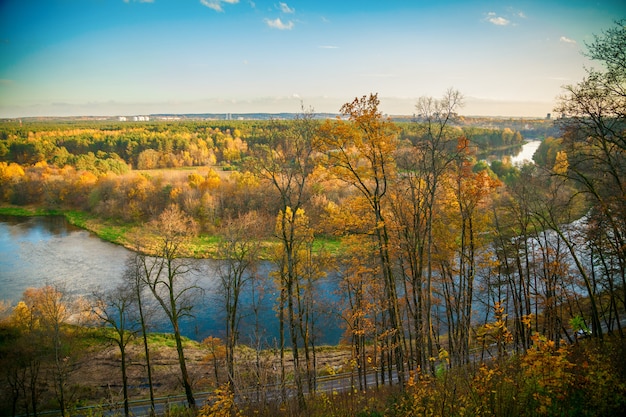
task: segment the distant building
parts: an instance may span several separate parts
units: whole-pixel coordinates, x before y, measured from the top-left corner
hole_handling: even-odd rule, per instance
[[[546,119],[549,120],[551,119],[551,113],[547,113]]]
[[[124,116],[119,116],[118,119],[120,121],[127,121],[127,118]]]

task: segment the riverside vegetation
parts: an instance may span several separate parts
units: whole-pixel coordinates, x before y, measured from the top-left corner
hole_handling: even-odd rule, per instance
[[[602,64],[602,70],[591,69],[580,83],[566,87],[556,110],[563,116],[556,121],[527,121],[525,127],[557,134],[545,138],[532,163],[521,166],[476,157],[483,148],[519,144],[524,140],[520,130],[477,126],[457,115],[463,101],[460,92],[450,89],[440,98],[419,98],[414,121],[395,121],[382,115],[376,93],[357,98],[341,107],[341,118],[319,121],[311,109],[288,121],[161,121],[145,123],[5,121],[0,130],[0,198],[7,210],[50,210],[135,251],[115,289],[70,301],[61,283],[27,290],[17,306],[5,306],[1,337],[3,414],[38,414],[51,407],[68,416],[79,403],[120,400],[120,413],[131,414],[129,399],[144,395],[152,400],[163,391],[183,391],[188,406],[169,413],[208,415],[360,415],[364,416],[507,415],[613,415],[626,407],[626,377],[623,320],[626,310],[626,99],[626,28],[621,21],[590,43],[588,55]],[[180,335],[179,323],[201,299],[193,282],[186,280],[190,256],[221,259],[218,290],[224,314],[224,336],[193,343]],[[333,307],[346,326],[341,348],[318,347],[315,336],[324,329],[315,319],[324,305],[315,289],[331,269],[339,275],[339,303]],[[277,344],[268,347],[256,333],[242,342],[240,321],[258,322],[259,280],[273,280],[279,329]],[[176,386],[163,382],[163,349],[148,330],[155,311],[165,315],[172,328],[168,357],[176,368]],[[121,388],[103,391],[85,384],[85,365],[108,352],[109,379]],[[347,371],[352,388],[341,392],[317,391],[319,375]],[[255,273],[259,258],[273,263],[269,277]],[[250,291],[251,314],[242,314],[242,291]],[[211,389],[207,406],[197,403],[197,392]]]

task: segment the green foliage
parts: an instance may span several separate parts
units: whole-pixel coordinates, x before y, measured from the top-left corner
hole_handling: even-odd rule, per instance
[[[175,348],[176,346],[174,335],[169,333],[149,333],[148,337],[148,341],[150,345],[156,348],[162,347]],[[199,346],[199,342],[194,341],[186,337],[182,336],[183,344],[185,346],[192,345]]]
[[[520,170],[516,167],[511,164],[509,160],[504,160],[502,161],[498,160],[494,160],[491,164],[490,168],[497,176],[501,180],[507,184],[512,184],[519,178],[520,174]]]
[[[581,330],[589,333],[589,329],[585,322],[585,321],[583,317],[579,315],[576,316],[571,318],[569,322],[570,326],[574,332],[580,331]]]
[[[0,215],[14,216],[25,217],[36,216],[53,215],[57,215],[61,214],[58,210],[50,210],[43,208],[17,207],[10,206],[8,207],[0,207]]]
[[[533,157],[534,162],[539,166],[545,168],[550,169],[554,166],[558,152],[562,150],[562,139],[556,139],[553,137],[549,137],[542,141],[539,147],[535,153]]]

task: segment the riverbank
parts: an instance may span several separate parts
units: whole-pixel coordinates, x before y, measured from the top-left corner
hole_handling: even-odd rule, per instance
[[[121,246],[133,251],[138,250],[133,237],[144,234],[146,230],[145,223],[125,223],[109,219],[103,219],[85,212],[70,210],[48,209],[32,206],[23,206],[5,205],[0,207],[0,215],[24,217],[45,216],[60,216],[65,218],[69,224],[88,231],[105,241]],[[219,246],[222,239],[216,235],[201,234],[194,237],[185,245],[181,249],[181,256],[190,258],[203,259],[219,259]],[[332,238],[316,237],[314,244],[314,251],[324,250],[331,254],[337,254],[340,250],[340,240]],[[270,239],[258,241],[261,248],[260,259],[265,261],[270,258],[271,249],[278,243]],[[153,252],[147,255],[155,255]]]

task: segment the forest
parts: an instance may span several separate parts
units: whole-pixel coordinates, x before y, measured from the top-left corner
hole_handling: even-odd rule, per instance
[[[342,105],[339,117],[320,119],[307,107],[294,120],[240,121],[195,120],[136,122],[100,121],[4,121],[0,126],[0,199],[4,212],[61,213],[96,232],[108,229],[110,240],[135,250],[116,289],[70,302],[59,285],[27,290],[18,305],[3,305],[0,346],[3,415],[38,415],[49,407],[69,416],[81,397],[80,386],[68,383],[95,332],[116,347],[118,368],[111,376],[121,381],[120,414],[131,415],[130,397],[149,394],[154,412],[153,354],[149,340],[149,309],[159,309],[171,325],[179,382],[187,407],[168,411],[173,415],[358,415],[362,416],[561,415],[613,415],[626,407],[626,355],[623,326],[626,313],[626,29],[622,22],[595,38],[587,53],[603,67],[589,70],[581,82],[565,87],[557,108],[559,119],[536,121],[535,130],[547,132],[533,162],[519,166],[488,156],[493,150],[521,145],[530,129],[478,125],[459,115],[464,96],[451,88],[439,98],[420,97],[413,120],[399,121],[383,116],[377,94],[364,95]],[[220,259],[219,288],[224,315],[224,338],[210,338],[200,343],[210,377],[200,380],[188,366],[189,341],[180,336],[179,321],[192,312],[195,286],[184,279],[192,258]],[[278,346],[244,343],[239,327],[243,319],[241,293],[254,290],[260,279],[273,280],[276,290],[274,308],[280,324]],[[323,304],[317,291],[330,270],[339,276],[338,313],[345,327],[341,344],[350,356],[338,370],[318,365],[327,347],[317,346],[316,337],[325,327],[315,319]],[[138,391],[127,382],[130,346],[142,347],[132,360],[143,362],[145,388]],[[349,374],[349,390],[326,392],[320,389],[321,374]],[[268,277],[258,276],[255,271],[261,259],[274,266]],[[212,389],[205,405],[197,396],[200,387]]]

